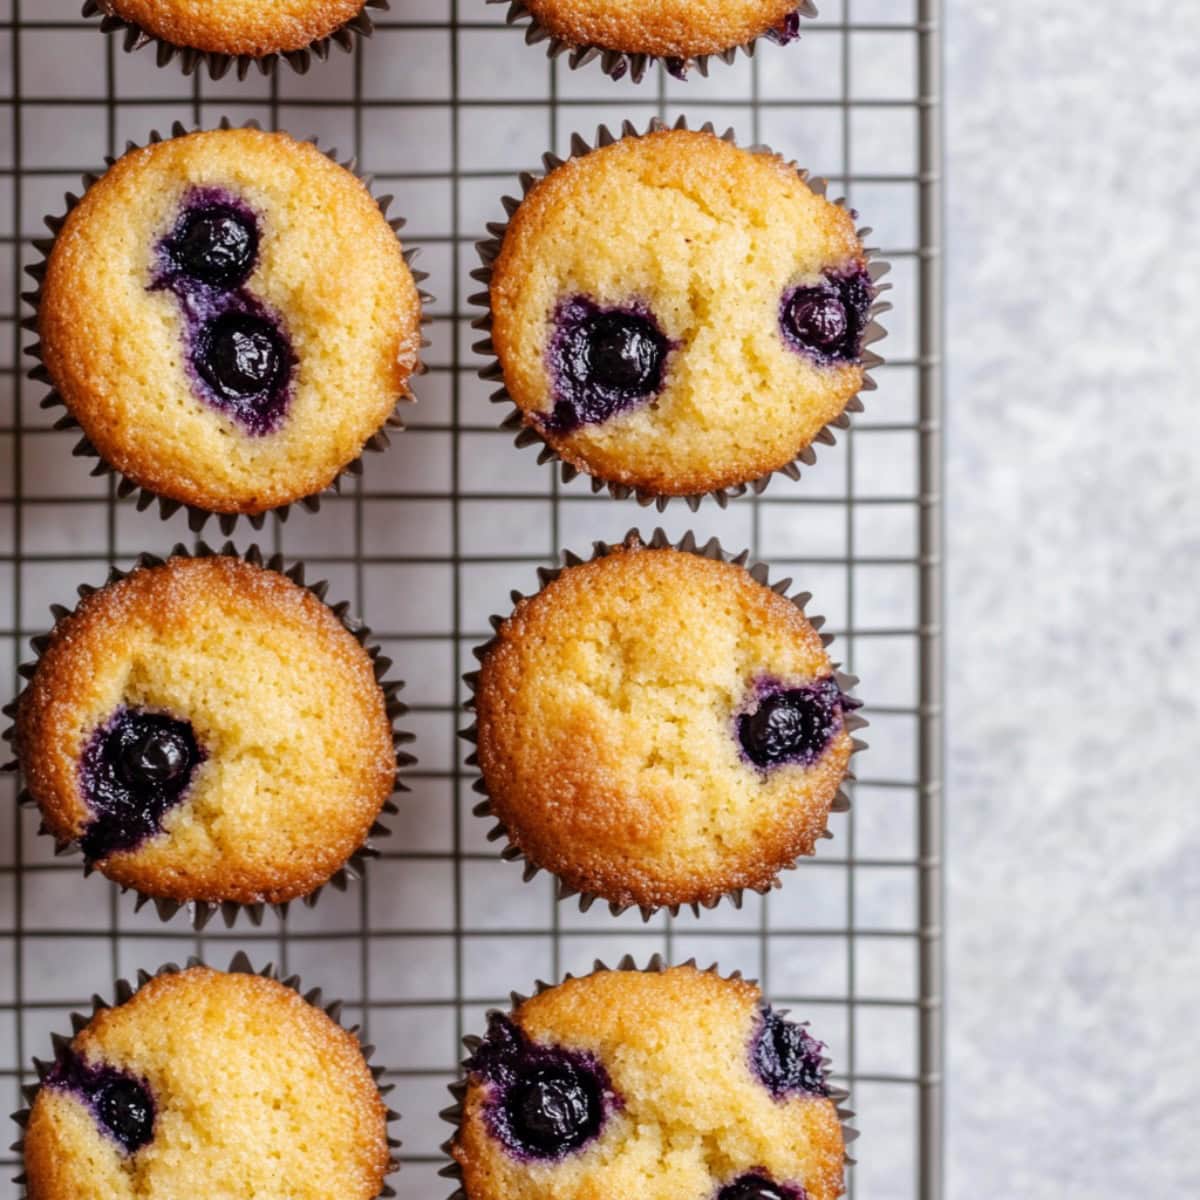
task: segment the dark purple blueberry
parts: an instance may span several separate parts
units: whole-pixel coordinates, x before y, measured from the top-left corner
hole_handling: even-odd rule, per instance
[[[90,861],[97,861],[116,851],[131,849],[160,831],[165,814],[182,799],[195,770],[205,757],[190,723],[164,714],[141,709],[123,708],[93,733],[83,751],[80,774],[81,792],[92,817],[80,840],[84,855]]]
[[[101,1088],[95,1098],[95,1108],[100,1121],[123,1146],[132,1151],[151,1141],[154,1124],[154,1105],[146,1088],[132,1078],[117,1076]]]
[[[828,1095],[823,1059],[824,1045],[807,1033],[803,1026],[786,1020],[771,1009],[766,1008],[751,1045],[751,1064],[756,1074],[776,1099],[793,1094],[803,1094],[823,1097]]]
[[[848,272],[826,271],[822,284],[795,287],[786,292],[780,306],[779,320],[782,337],[789,346],[823,364],[858,361],[862,354],[864,333],[867,325],[874,292],[869,275],[859,266]]]
[[[555,408],[546,425],[557,432],[568,432],[584,424],[602,423],[623,410],[654,398],[663,388],[667,357],[672,347],[650,313],[637,306],[602,308],[582,295],[560,302],[554,315],[555,329],[548,348],[548,367],[552,380]]]
[[[603,1067],[591,1054],[532,1043],[510,1019],[500,1014],[491,1014],[487,1036],[476,1049],[467,1065],[470,1074],[490,1084],[485,1110],[489,1130],[514,1156],[526,1160],[558,1160],[587,1144],[599,1134],[609,1112],[619,1105]]]
[[[558,1157],[590,1141],[598,1132],[604,1116],[602,1091],[594,1074],[568,1062],[558,1066],[539,1067],[513,1085],[505,1100],[508,1126],[524,1146],[540,1157]]]
[[[106,1065],[92,1066],[85,1063],[70,1049],[60,1055],[46,1077],[45,1087],[72,1092],[86,1105],[103,1131],[127,1153],[133,1154],[151,1141],[154,1135],[155,1103],[147,1085],[129,1074]]]
[[[806,1200],[807,1192],[802,1188],[775,1183],[766,1173],[755,1171],[743,1175],[723,1187],[718,1194],[717,1200]]]
[[[257,222],[251,212],[232,203],[210,202],[187,207],[175,229],[163,246],[171,271],[212,287],[227,290],[240,286],[250,275],[257,259],[259,240]]]
[[[842,726],[844,709],[852,703],[840,690],[835,678],[829,677],[799,688],[774,688],[769,684],[759,684],[759,697],[753,707],[737,717],[737,735],[745,755],[756,767],[767,768],[786,763],[810,765],[818,760]]]
[[[240,311],[229,311],[211,321],[199,332],[193,352],[193,364],[200,375],[220,397],[235,404],[270,395],[285,382],[289,364],[288,348],[274,323],[262,316]]]
[[[767,32],[766,37],[780,45],[786,45],[800,38],[800,15],[798,10],[787,15],[779,25]]]
[[[178,777],[191,766],[192,753],[189,738],[183,729],[161,725],[147,727],[143,736],[123,747],[120,770],[125,782],[135,787],[165,785]]]

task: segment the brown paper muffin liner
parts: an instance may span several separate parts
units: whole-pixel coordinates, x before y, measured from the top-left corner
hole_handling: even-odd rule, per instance
[[[547,58],[555,59],[567,52],[569,66],[574,70],[598,59],[603,72],[615,81],[627,76],[635,83],[641,83],[648,69],[660,60],[670,75],[684,80],[693,67],[703,76],[708,76],[710,61],[714,58],[725,64],[733,64],[739,51],[753,57],[758,40],[763,37],[779,42],[784,39],[775,31],[769,31],[746,43],[733,46],[716,54],[686,58],[666,57],[621,51],[593,44],[576,45],[557,36],[538,22],[536,17],[522,0],[487,0],[492,4],[508,4],[507,23],[511,25],[526,24],[525,40],[528,45],[547,42]],[[798,0],[794,14],[795,30],[789,29],[784,36],[788,42],[800,38],[800,20],[815,18],[818,14],[814,0]]]
[[[327,581],[305,582],[306,567],[301,560],[289,566],[282,554],[265,555],[255,544],[242,554],[228,541],[219,550],[200,542],[194,549],[177,543],[168,557],[202,558],[227,555],[277,572],[304,588],[327,606],[369,655],[376,680],[385,697],[386,713],[391,722],[397,772],[393,794],[409,791],[401,772],[418,761],[406,748],[416,737],[396,725],[409,711],[398,695],[405,684],[386,677],[393,663],[370,640],[371,630],[349,614],[349,602],[327,603]],[[123,894],[132,891],[135,895],[135,912],[152,903],[161,921],[169,921],[182,909],[188,909],[194,930],[202,931],[219,911],[226,928],[232,928],[241,913],[256,927],[262,923],[267,907],[284,919],[295,900],[276,904],[198,901],[182,902],[146,893],[136,888],[117,884]],[[345,892],[350,881],[362,878],[367,860],[380,856],[373,842],[391,834],[385,823],[377,818],[364,841],[326,883],[296,900],[313,908],[326,887]],[[162,566],[166,558],[143,552],[128,571],[112,566],[103,585],[80,584],[77,590],[82,599],[126,577],[138,568]],[[53,630],[30,640],[36,658],[19,666],[18,674],[26,681],[32,680],[41,657],[50,642]],[[0,737],[14,750],[18,710],[25,688],[0,711],[10,720]],[[82,854],[78,841],[55,838],[55,855]],[[37,808],[37,801],[24,786],[16,798],[23,807]],[[57,604],[50,607],[56,625],[75,610]],[[399,809],[390,797],[381,809],[381,815],[394,815]],[[19,771],[19,762],[15,757],[0,768],[5,771]],[[85,878],[99,870],[86,861],[82,869]],[[53,836],[43,821],[38,834]]]
[[[362,475],[362,454],[347,464],[325,490],[257,514],[212,511],[162,495],[136,482],[105,461],[85,434],[81,434],[72,455],[96,460],[90,475],[115,477],[117,496],[122,499],[132,495],[139,513],[157,502],[160,517],[166,519],[186,507],[190,530],[199,533],[210,519],[216,519],[221,532],[228,537],[240,518],[257,530],[261,530],[269,514],[285,521],[296,503],[312,513],[320,509],[322,495],[339,492],[345,478]],[[39,338],[23,350],[36,363],[25,374],[50,389],[39,405],[44,409],[63,409],[53,426],[54,430],[79,429],[80,425],[56,387],[43,359],[38,320],[47,265],[59,233],[84,194],[125,154],[145,147],[130,140],[121,156],[105,158],[106,172],[84,174],[82,194],[66,193],[64,213],[43,218],[52,236],[31,240],[42,259],[24,269],[37,286],[21,295],[34,313],[21,321],[22,328]],[[400,412],[404,406],[417,402],[410,381],[428,370],[419,356],[404,390],[384,424],[364,444],[363,451],[382,452],[390,445],[389,430],[401,431],[406,428]],[[423,307],[419,324],[429,325],[432,319],[424,309],[435,299],[419,285],[428,278],[428,273],[411,267],[418,249],[406,247],[403,251]],[[403,217],[387,218],[393,195],[377,196],[376,203],[397,236],[407,221]],[[356,159],[339,160],[336,150],[321,150],[326,157],[353,173],[370,189],[373,177],[355,172]],[[202,130],[176,121],[171,128],[170,139]],[[157,131],[150,132],[146,146],[170,140]],[[235,127],[228,118],[222,118],[216,128],[226,131]],[[261,129],[259,122],[250,119],[238,128]],[[422,334],[418,349],[426,349],[431,342]],[[320,148],[315,137],[307,140]]]
[[[771,584],[768,565],[751,561],[748,549],[736,555],[726,552],[715,537],[701,544],[690,530],[676,543],[659,527],[647,542],[635,527],[616,545],[599,541],[593,543],[593,552],[587,559],[564,550],[562,567],[537,569],[539,587],[530,593],[511,592],[514,609],[519,602],[539,593],[570,568],[611,555],[618,550],[641,546],[654,549],[668,548],[715,561],[721,561],[743,567],[755,581],[787,598],[804,614],[810,625],[820,632],[826,618],[807,614],[804,609],[812,598],[810,593],[787,594],[792,582],[787,577]],[[506,841],[499,856],[506,861],[522,863],[526,883],[543,870],[554,877],[558,901],[576,897],[581,911],[587,912],[596,901],[606,899],[596,894],[576,889],[555,874],[527,857],[495,812],[482,774],[471,786],[484,798],[473,807],[474,815],[495,822],[487,836],[489,841]],[[636,906],[645,922],[664,908],[674,916],[687,907],[698,917],[701,909],[713,909],[725,898],[740,909],[746,889],[764,895],[783,886],[778,873],[766,887],[753,889],[737,888],[710,901],[660,906],[645,906],[605,901],[615,917]],[[850,800],[843,784],[856,780],[853,771],[848,770],[831,804],[831,813],[844,813],[850,810]],[[850,734],[870,724],[859,712],[861,702],[855,701],[843,714],[844,727]],[[481,664],[498,641],[499,630],[512,613],[489,618],[498,635],[472,651]],[[472,693],[464,708],[473,715],[476,711],[476,695],[481,673],[473,670],[463,677]],[[834,677],[841,691],[848,693],[860,682],[857,677],[841,671],[834,662]],[[479,740],[476,718],[458,736],[475,746]],[[853,737],[851,755],[868,748],[866,743]],[[473,750],[466,759],[467,766],[479,767],[478,754]],[[831,635],[820,633],[822,644],[827,647],[834,641]],[[827,827],[820,836],[827,839],[834,837]],[[783,869],[796,870],[798,859]]]
[[[91,1012],[74,1012],[70,1013],[71,1034],[51,1034],[54,1056],[49,1060],[32,1059],[38,1082],[21,1087],[25,1106],[11,1115],[21,1131],[17,1141],[11,1146],[23,1163],[25,1135],[34,1102],[58,1056],[67,1049],[74,1038],[102,1011],[125,1004],[153,979],[165,975],[180,973],[184,969],[175,963],[166,963],[153,973],[140,969],[133,983],[123,978],[114,981],[112,1002],[97,994],[92,995]],[[326,1000],[321,988],[304,990],[299,975],[283,977],[272,963],[256,971],[245,951],[238,951],[234,954],[226,973],[256,975],[278,982],[296,993],[309,1004],[319,1009],[344,1030],[355,1037],[382,1098],[394,1090],[394,1084],[380,1082],[386,1068],[370,1063],[376,1048],[360,1040],[358,1025],[348,1026],[341,1019],[343,1000]],[[400,1119],[400,1114],[387,1105],[385,1114],[388,1127],[389,1162],[386,1174],[391,1176],[401,1168],[397,1154],[402,1142],[391,1133],[391,1126]],[[185,968],[208,965],[200,957],[192,956],[186,960]],[[381,1200],[395,1195],[395,1190],[386,1183],[378,1195]],[[14,1179],[25,1195],[26,1176],[23,1169]]]
[[[605,480],[565,461],[513,400],[505,387],[503,369],[492,340],[491,277],[510,221],[525,197],[541,179],[568,160],[549,152],[543,155],[543,171],[520,173],[521,197],[501,197],[507,220],[487,223],[488,238],[476,244],[483,265],[470,273],[486,290],[471,296],[468,301],[486,311],[471,324],[487,336],[471,347],[490,359],[479,371],[480,378],[500,385],[490,398],[493,403],[510,405],[511,411],[499,428],[514,433],[517,447],[539,446],[539,464],[557,460],[564,484],[587,472],[593,494],[606,489],[616,499],[634,498],[643,506],[654,504],[661,513],[672,499],[681,499],[695,512],[706,495],[712,497],[721,508],[748,491],[760,495],[776,473],[795,481],[800,478],[801,466],[812,467],[816,461],[815,444],[835,445],[834,429],[848,429],[851,414],[864,411],[859,393],[851,397],[840,414],[817,433],[811,443],[786,464],[759,477],[721,489],[687,495],[661,494],[652,490]],[[883,358],[867,348],[886,336],[876,317],[892,307],[878,298],[890,285],[877,282],[891,269],[873,248],[863,248],[873,286],[873,300],[863,338],[862,364],[864,375],[861,392],[876,390],[869,371],[883,363]],[[602,124],[591,143],[577,133],[572,135],[570,158],[580,157],[629,137],[637,137],[668,129],[688,129],[687,118],[681,115],[672,126],[655,117],[643,132],[626,119],[616,135]],[[797,167],[797,172],[815,194],[825,196],[828,183]],[[731,128],[718,136],[732,145],[738,144]],[[759,145],[748,147],[751,153],[772,154],[770,147]],[[715,126],[706,121],[699,131],[716,135]],[[861,240],[872,232],[864,227],[856,232]],[[844,208],[844,198],[833,202]]]
[[[100,19],[99,28],[102,33],[120,33],[123,51],[132,52],[152,44],[156,47],[157,67],[165,67],[177,56],[184,76],[191,76],[202,63],[213,80],[221,79],[235,66],[238,79],[245,79],[253,65],[264,75],[274,74],[281,59],[298,74],[308,73],[314,59],[325,61],[334,46],[349,52],[360,38],[370,38],[375,27],[368,10],[388,11],[390,0],[366,0],[360,12],[329,35],[295,51],[277,51],[259,57],[205,51],[172,43],[117,15],[109,0],[83,0],[82,17]]]
[[[463,1044],[467,1052],[461,1063],[460,1079],[447,1086],[452,1098],[452,1104],[439,1112],[439,1118],[454,1127],[455,1133],[439,1147],[450,1160],[439,1172],[440,1176],[453,1180],[458,1184],[448,1200],[470,1200],[464,1188],[462,1168],[452,1156],[452,1147],[463,1120],[465,1099],[468,1089],[467,1074],[471,1057],[484,1040],[478,1034],[463,1037]],[[599,959],[595,959],[590,975],[614,970],[661,974],[670,966],[661,954],[653,954],[644,967],[639,966],[634,956],[626,954],[613,969]],[[860,1137],[859,1131],[847,1123],[856,1114],[845,1106],[850,1092],[844,1088],[827,1084],[828,1096],[833,1101],[842,1126],[844,1143],[846,1147]],[[731,982],[745,979],[740,970],[724,975],[716,963],[701,969],[695,957],[677,965],[688,966]],[[514,991],[510,995],[510,1009],[507,1015],[511,1016],[530,996]],[[532,995],[540,995],[558,985],[537,979]],[[822,1056],[821,1063],[823,1072],[828,1072],[832,1060]],[[563,983],[578,977],[568,971],[558,983]],[[853,1165],[855,1160],[846,1153],[846,1165]],[[778,1009],[779,1015],[786,1015],[787,1009]],[[488,1010],[488,1017],[501,1010]],[[769,1002],[764,995],[761,1000],[764,1006]]]

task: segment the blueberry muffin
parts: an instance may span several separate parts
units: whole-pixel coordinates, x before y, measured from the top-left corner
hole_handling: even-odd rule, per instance
[[[99,455],[134,483],[162,497],[213,512],[257,514],[319,492],[356,459],[407,393],[419,350],[420,296],[393,231],[362,182],[307,143],[253,129],[226,129],[185,135],[129,152],[92,186],[67,217],[50,252],[38,306],[39,352],[51,382]]]
[[[357,1040],[322,1011],[274,979],[197,967],[156,976],[123,1004],[99,1011],[57,1054],[33,1102],[23,1146],[29,1200],[223,1198],[310,1200],[371,1200],[380,1193],[389,1165],[386,1109]]]
[[[78,842],[88,863],[119,884],[151,897],[184,902],[285,903],[324,885],[363,844],[394,786],[396,760],[386,695],[376,680],[371,657],[333,612],[309,591],[278,572],[224,555],[147,565],[83,598],[75,612],[62,616],[44,644],[33,677],[18,701],[15,740],[19,764],[48,829],[61,842]]]
[[[722,895],[746,888],[765,890],[822,836],[855,747],[846,720],[857,703],[843,694],[822,639],[796,604],[755,579],[741,566],[666,547],[645,547],[634,538],[607,555],[566,569],[531,598],[522,599],[482,654],[475,695],[477,754],[489,812],[528,861],[557,875],[569,888],[620,906],[657,907],[716,903]]]
[[[294,52],[315,46],[361,16],[365,0],[223,0],[94,0],[94,10],[133,26],[171,46],[232,57],[262,58],[273,54]]]
[[[452,1144],[467,1200],[682,1200],[833,1200],[843,1191],[844,1137],[836,1105],[828,1087],[821,1043],[765,1006],[758,987],[739,979],[727,980],[688,965],[657,972],[603,971],[563,983],[521,1003],[511,1015],[490,1014],[488,1032],[469,1057],[459,1130]]]
[[[521,5],[549,35],[571,47],[593,47],[632,56],[663,58],[677,71],[692,59],[729,52],[765,36],[784,44],[799,36],[800,17],[816,15],[812,0],[521,0]]]
[[[795,168],[773,154],[747,152],[708,132],[676,129],[631,136],[565,162],[532,188],[505,230],[490,276],[491,341],[506,387],[524,422],[568,464],[601,480],[657,496],[692,495],[738,487],[791,464],[852,404],[865,379],[864,342],[875,292],[852,214],[813,190]]]

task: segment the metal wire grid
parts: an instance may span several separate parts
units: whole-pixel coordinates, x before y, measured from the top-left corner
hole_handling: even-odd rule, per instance
[[[368,620],[408,681],[420,761],[384,854],[361,883],[281,922],[194,934],[180,917],[166,926],[71,861],[54,861],[32,815],[15,808],[0,853],[0,1067],[15,1107],[33,1055],[47,1054],[50,1033],[115,977],[197,952],[222,966],[238,947],[344,997],[396,1080],[406,1167],[395,1183],[402,1197],[442,1196],[439,1111],[457,1063],[459,1042],[509,990],[627,952],[698,958],[758,976],[774,1000],[811,1019],[850,1087],[864,1133],[848,1193],[863,1200],[941,1195],[941,805],[939,0],[827,0],[799,46],[775,49],[683,85],[661,75],[638,88],[548,62],[480,0],[396,0],[371,41],[301,77],[207,82],[154,68],[152,52],[129,56],[77,16],[77,0],[0,0],[0,270],[8,271],[0,430],[0,564],[11,604],[1,636],[11,679],[27,639],[48,626],[47,606],[144,550],[164,551],[188,531],[116,500],[111,480],[93,480],[37,406],[42,388],[22,380],[19,267],[33,258],[28,242],[82,172],[157,127],[251,117],[355,154],[407,216],[436,293],[434,345],[411,430],[322,512],[268,525],[254,541],[305,560]],[[862,676],[872,724],[850,815],[834,824],[836,837],[768,899],[650,924],[556,905],[545,878],[526,885],[485,843],[456,735],[470,648],[487,637],[486,619],[559,551],[656,523],[644,511],[562,484],[497,432],[470,346],[472,245],[520,170],[597,122],[679,115],[733,125],[745,142],[766,141],[831,180],[883,235],[876,239],[896,268],[886,365],[865,417],[796,486],[777,480],[764,497],[662,518],[673,535],[689,527],[767,560],[815,594],[846,667]]]

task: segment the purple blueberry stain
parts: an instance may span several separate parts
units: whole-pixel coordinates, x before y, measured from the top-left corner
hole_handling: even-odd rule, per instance
[[[827,1097],[829,1093],[823,1043],[811,1036],[801,1024],[789,1021],[769,1007],[765,1007],[751,1042],[750,1059],[752,1070],[777,1101],[795,1095]]]
[[[46,1088],[72,1093],[85,1105],[100,1129],[128,1155],[134,1154],[153,1139],[156,1110],[154,1099],[147,1083],[131,1074],[107,1065],[93,1065],[86,1063],[69,1048],[58,1057],[44,1081]]]
[[[779,327],[785,344],[822,365],[858,362],[862,357],[864,335],[869,321],[874,289],[870,276],[864,267],[856,265],[849,269],[824,271],[820,284],[794,286],[784,293],[779,310]]]
[[[717,1194],[716,1200],[807,1200],[807,1192],[803,1187],[775,1182],[765,1170],[756,1169],[740,1176],[722,1187]]]
[[[469,1075],[486,1082],[488,1089],[484,1110],[488,1130],[514,1157],[522,1161],[557,1161],[586,1146],[599,1135],[609,1113],[621,1106],[605,1070],[593,1054],[533,1043],[506,1015],[492,1013],[486,1036],[467,1061]]]
[[[261,233],[259,218],[240,198],[222,188],[196,188],[186,196],[175,224],[157,247],[157,268],[150,289],[169,291],[178,300],[184,319],[188,372],[196,394],[206,403],[232,419],[250,436],[264,436],[279,429],[287,413],[297,361],[281,319],[243,286],[257,264]]]
[[[545,429],[566,434],[585,424],[600,424],[622,412],[653,400],[663,389],[669,352],[674,348],[647,307],[637,302],[621,306],[601,306],[586,296],[578,295],[566,298],[557,305],[553,317],[554,328],[547,350],[547,364],[552,386],[553,411],[542,419]]]
[[[818,761],[843,726],[845,711],[858,707],[858,702],[842,693],[835,677],[830,676],[796,687],[764,675],[755,680],[751,688],[749,701],[735,717],[736,734],[744,757],[757,768],[764,770],[787,764],[810,766]]]
[[[118,851],[133,849],[162,830],[162,822],[169,811],[183,800],[194,773],[206,756],[190,723],[147,709],[123,707],[92,733],[83,751],[80,772],[81,791],[91,817],[79,841],[87,862],[97,862]]]
[[[780,45],[786,45],[800,38],[800,13],[798,9],[787,15],[779,25],[767,31],[766,36],[772,41]]]

